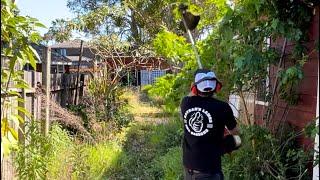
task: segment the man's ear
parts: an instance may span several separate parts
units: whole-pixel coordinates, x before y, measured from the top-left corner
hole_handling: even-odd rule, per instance
[[[217,82],[215,90],[216,93],[220,91],[222,88],[222,83],[218,81]]]
[[[192,95],[197,95],[198,93],[198,91],[196,86],[193,82],[191,85],[191,91]]]

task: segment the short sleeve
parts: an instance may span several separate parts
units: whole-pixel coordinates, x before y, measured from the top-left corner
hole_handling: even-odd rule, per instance
[[[229,130],[231,130],[235,128],[237,124],[237,123],[233,114],[233,112],[230,106],[228,105],[230,104],[226,104],[226,119],[225,124]]]
[[[187,97],[184,97],[181,102],[180,105],[180,109],[182,114],[184,111],[185,111],[187,103],[186,100],[187,102]]]

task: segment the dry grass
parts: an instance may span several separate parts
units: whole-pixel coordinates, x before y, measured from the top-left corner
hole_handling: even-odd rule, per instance
[[[121,98],[129,100],[128,101],[130,114],[131,112],[134,116],[135,121],[140,122],[150,122],[158,124],[161,123],[167,122],[168,120],[167,114],[162,112],[161,108],[155,106],[147,102],[143,102],[140,100],[141,94],[142,93],[137,90],[127,89],[125,93],[123,94]]]
[[[127,99],[130,107],[129,109],[130,111],[134,116],[145,117],[145,115],[152,114],[158,114],[162,112],[160,108],[154,106],[148,103],[142,102],[139,99],[140,92],[138,90],[134,90],[128,89],[124,95],[123,94],[122,98]]]

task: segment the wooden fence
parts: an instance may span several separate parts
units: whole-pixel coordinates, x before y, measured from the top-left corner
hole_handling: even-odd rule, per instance
[[[24,91],[20,90],[19,92],[23,95],[24,103],[19,103],[17,97],[9,97],[9,101],[13,106],[13,108],[7,110],[11,113],[18,114],[18,110],[14,107],[22,106],[28,110],[32,114],[35,119],[42,120],[44,117],[41,116],[41,110],[42,104],[41,97],[37,95],[37,90],[42,89],[42,73],[33,71],[24,71],[24,79],[28,84],[30,88]],[[77,73],[72,73],[70,74],[51,74],[51,99],[59,104],[63,107],[65,107],[70,104],[73,104],[75,96],[76,85],[76,81]],[[1,165],[1,180],[9,180],[16,179],[14,169],[13,161],[13,157],[10,156],[3,159]],[[89,79],[89,75],[85,74],[80,74],[78,92],[77,98],[80,98],[83,94],[84,87],[87,85]],[[18,131],[18,127],[14,127],[17,131]],[[13,85],[11,82],[11,87]]]

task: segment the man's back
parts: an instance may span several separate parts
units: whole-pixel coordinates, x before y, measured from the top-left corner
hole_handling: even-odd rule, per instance
[[[184,122],[184,130],[183,153],[183,162],[185,167],[190,169],[197,170],[204,172],[216,172],[221,171],[221,156],[223,152],[221,147],[224,131],[224,127],[227,126],[229,130],[237,126],[230,106],[226,103],[210,97],[192,96],[186,96],[181,103],[181,111]]]

